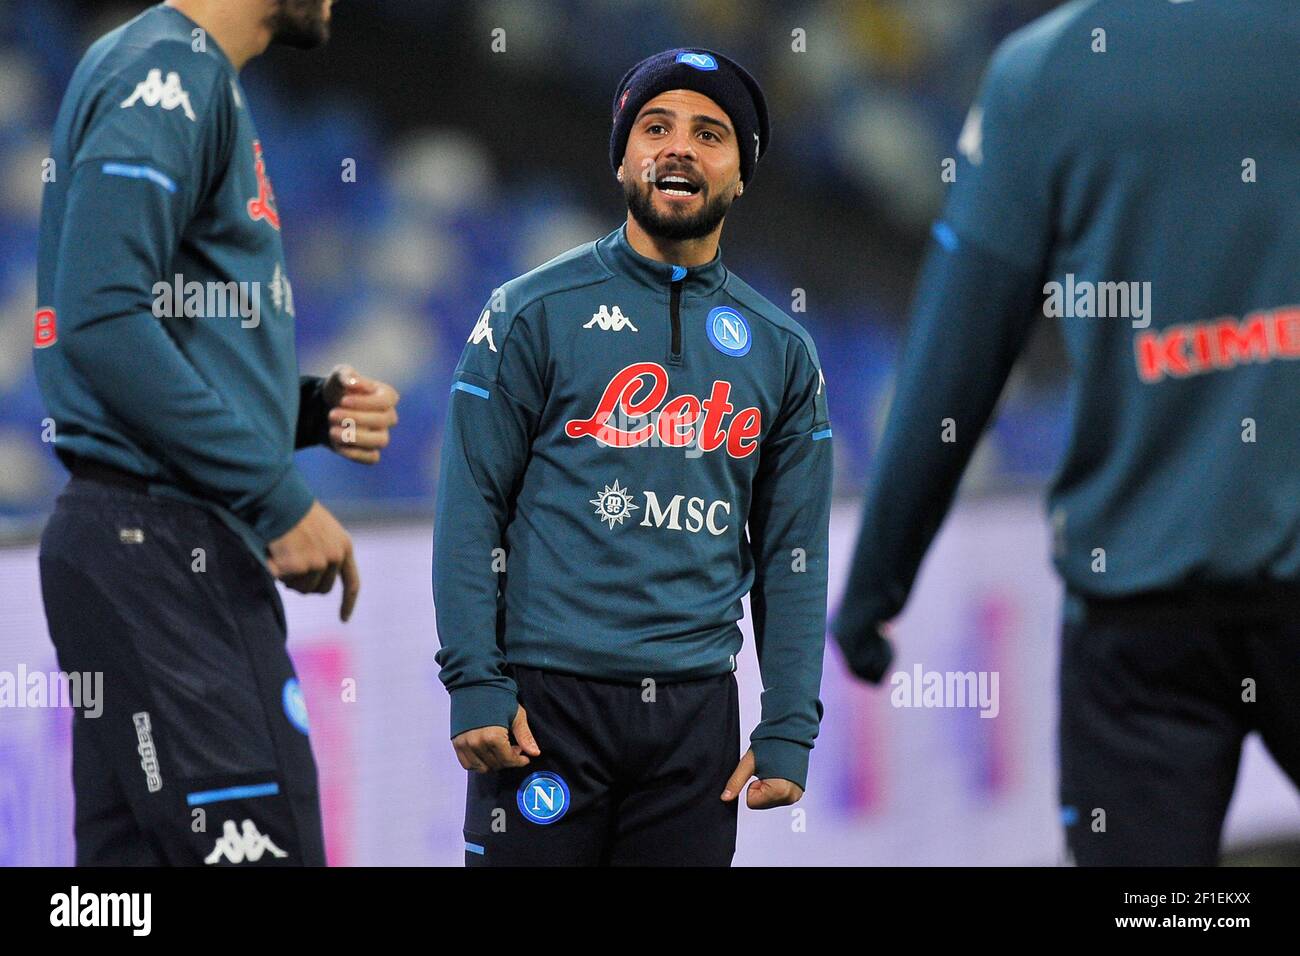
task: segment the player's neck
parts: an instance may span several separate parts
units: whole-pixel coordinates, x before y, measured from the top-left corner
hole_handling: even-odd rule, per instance
[[[717,253],[722,227],[721,223],[709,234],[698,239],[670,240],[651,235],[629,214],[626,231],[628,242],[635,251],[645,257],[664,263],[689,267],[697,267],[711,262]]]
[[[272,30],[265,8],[265,0],[166,0],[166,5],[175,8],[199,25],[225,54],[238,72],[247,62],[265,51],[271,40]]]

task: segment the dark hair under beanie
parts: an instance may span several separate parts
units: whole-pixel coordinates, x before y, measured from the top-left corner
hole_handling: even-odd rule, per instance
[[[749,184],[758,160],[766,151],[771,134],[765,98],[757,81],[736,62],[718,53],[701,48],[668,50],[646,58],[626,73],[618,86],[613,103],[613,127],[610,143],[610,165],[616,172],[622,161],[633,122],[645,103],[664,92],[676,89],[693,90],[711,98],[725,110],[734,127],[739,148],[741,181]]]

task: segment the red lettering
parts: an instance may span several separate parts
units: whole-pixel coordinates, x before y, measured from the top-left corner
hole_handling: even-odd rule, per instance
[[[658,406],[666,394],[668,382],[667,372],[659,364],[646,362],[629,365],[616,374],[607,385],[594,414],[586,419],[573,419],[566,423],[566,434],[573,438],[589,435],[604,443],[617,447],[634,447],[648,441],[654,431],[654,426],[649,424],[634,430],[625,430],[607,424],[615,409],[621,407],[625,415],[635,418],[645,415]],[[652,383],[647,396],[638,402],[635,397],[642,387],[641,379],[645,376],[652,377]]]
[[[1205,322],[1140,333],[1134,341],[1138,373],[1143,382],[1155,383],[1167,375],[1181,377],[1217,369],[1229,370],[1243,364],[1268,362],[1276,357],[1300,359],[1300,306],[1291,305],[1273,310],[1260,310],[1240,320],[1230,315]]]
[[[1172,327],[1163,334],[1148,332],[1142,332],[1135,341],[1140,375],[1144,381],[1151,382],[1159,381],[1165,374],[1184,376],[1191,374],[1191,370],[1183,351],[1185,344],[1185,333],[1183,327]]]
[[[1284,357],[1291,358],[1300,357],[1300,308],[1291,307],[1278,310],[1274,314],[1273,320],[1277,354]]]
[[[1194,327],[1193,334],[1194,355],[1196,360],[1197,371],[1204,371],[1213,367],[1212,343],[1209,327],[1203,323]]]
[[[704,414],[700,429],[699,446],[703,452],[710,452],[721,446],[726,441],[726,432],[722,425],[722,419],[735,409],[729,402],[730,383],[723,381],[714,381],[710,398],[704,401],[702,406]]]
[[[1219,367],[1230,368],[1242,362],[1248,362],[1254,359],[1263,361],[1269,358],[1267,331],[1263,314],[1258,314],[1240,324],[1231,319],[1217,323],[1216,328],[1218,347]]]
[[[758,445],[757,438],[761,430],[761,418],[758,408],[750,407],[739,412],[733,420],[728,432],[727,445],[728,452],[732,457],[743,458],[753,452]]]
[[[701,408],[699,399],[695,395],[685,394],[668,402],[660,414],[658,421],[658,436],[664,444],[676,447],[689,445],[694,439],[696,431],[693,426],[700,416]]]
[[[630,364],[616,373],[605,388],[592,415],[587,418],[574,418],[565,423],[565,435],[575,439],[588,436],[613,447],[635,447],[646,443],[656,434],[662,443],[673,448],[690,445],[698,438],[698,446],[707,453],[725,445],[731,457],[745,458],[756,450],[762,425],[760,410],[756,407],[745,408],[733,419],[729,430],[724,421],[735,409],[729,401],[731,386],[727,381],[714,381],[710,396],[703,401],[689,393],[674,397],[664,404],[668,386],[668,374],[662,365],[651,362]],[[653,423],[628,431],[610,424],[611,417],[619,410],[629,418],[640,418],[652,414],[663,403],[663,407]]]

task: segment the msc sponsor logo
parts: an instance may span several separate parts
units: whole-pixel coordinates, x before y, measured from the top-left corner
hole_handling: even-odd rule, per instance
[[[671,447],[697,446],[702,453],[724,448],[733,458],[745,458],[757,449],[762,426],[761,411],[755,406],[736,411],[730,400],[732,384],[724,380],[714,380],[709,398],[703,399],[688,393],[667,400],[669,377],[663,366],[652,362],[639,362],[627,366],[615,374],[605,388],[591,417],[566,421],[565,434],[572,439],[591,437],[603,445],[620,448],[638,447],[653,441]],[[654,415],[654,419],[639,426],[621,427],[610,423],[617,413],[632,420]],[[729,425],[724,422],[734,412]]]
[[[706,501],[703,497],[675,494],[663,502],[654,491],[642,491],[643,505],[634,503],[635,493],[616,482],[607,486],[589,502],[596,505],[595,514],[613,530],[615,524],[620,525],[637,510],[643,511],[642,519],[637,526],[659,528],[696,534],[705,531],[712,536],[720,536],[728,530],[732,504],[725,500]]]
[[[596,506],[595,513],[612,528],[616,523],[620,525],[638,506],[633,503],[632,496],[628,490],[620,487],[620,483],[617,479],[612,486],[606,485],[603,491],[597,493],[597,497],[588,501]]]
[[[1300,305],[1281,308],[1253,313],[1240,320],[1230,316],[1203,322],[1170,326],[1160,330],[1145,331],[1135,337],[1134,346],[1138,374],[1144,383],[1156,383],[1168,377],[1179,378],[1220,370],[1228,370],[1244,364],[1270,362],[1275,359],[1300,359]]]
[[[568,810],[570,802],[570,791],[568,786],[559,774],[548,771],[540,771],[532,774],[525,779],[517,791],[517,805],[524,817],[535,824],[548,825],[560,820]]]

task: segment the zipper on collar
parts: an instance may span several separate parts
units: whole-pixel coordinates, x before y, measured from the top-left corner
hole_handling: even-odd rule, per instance
[[[670,347],[668,361],[669,365],[682,365],[682,342],[680,308],[680,303],[685,270],[681,269],[683,277],[673,279],[670,283],[670,292],[669,305],[671,332]],[[674,267],[675,274],[680,267]]]

